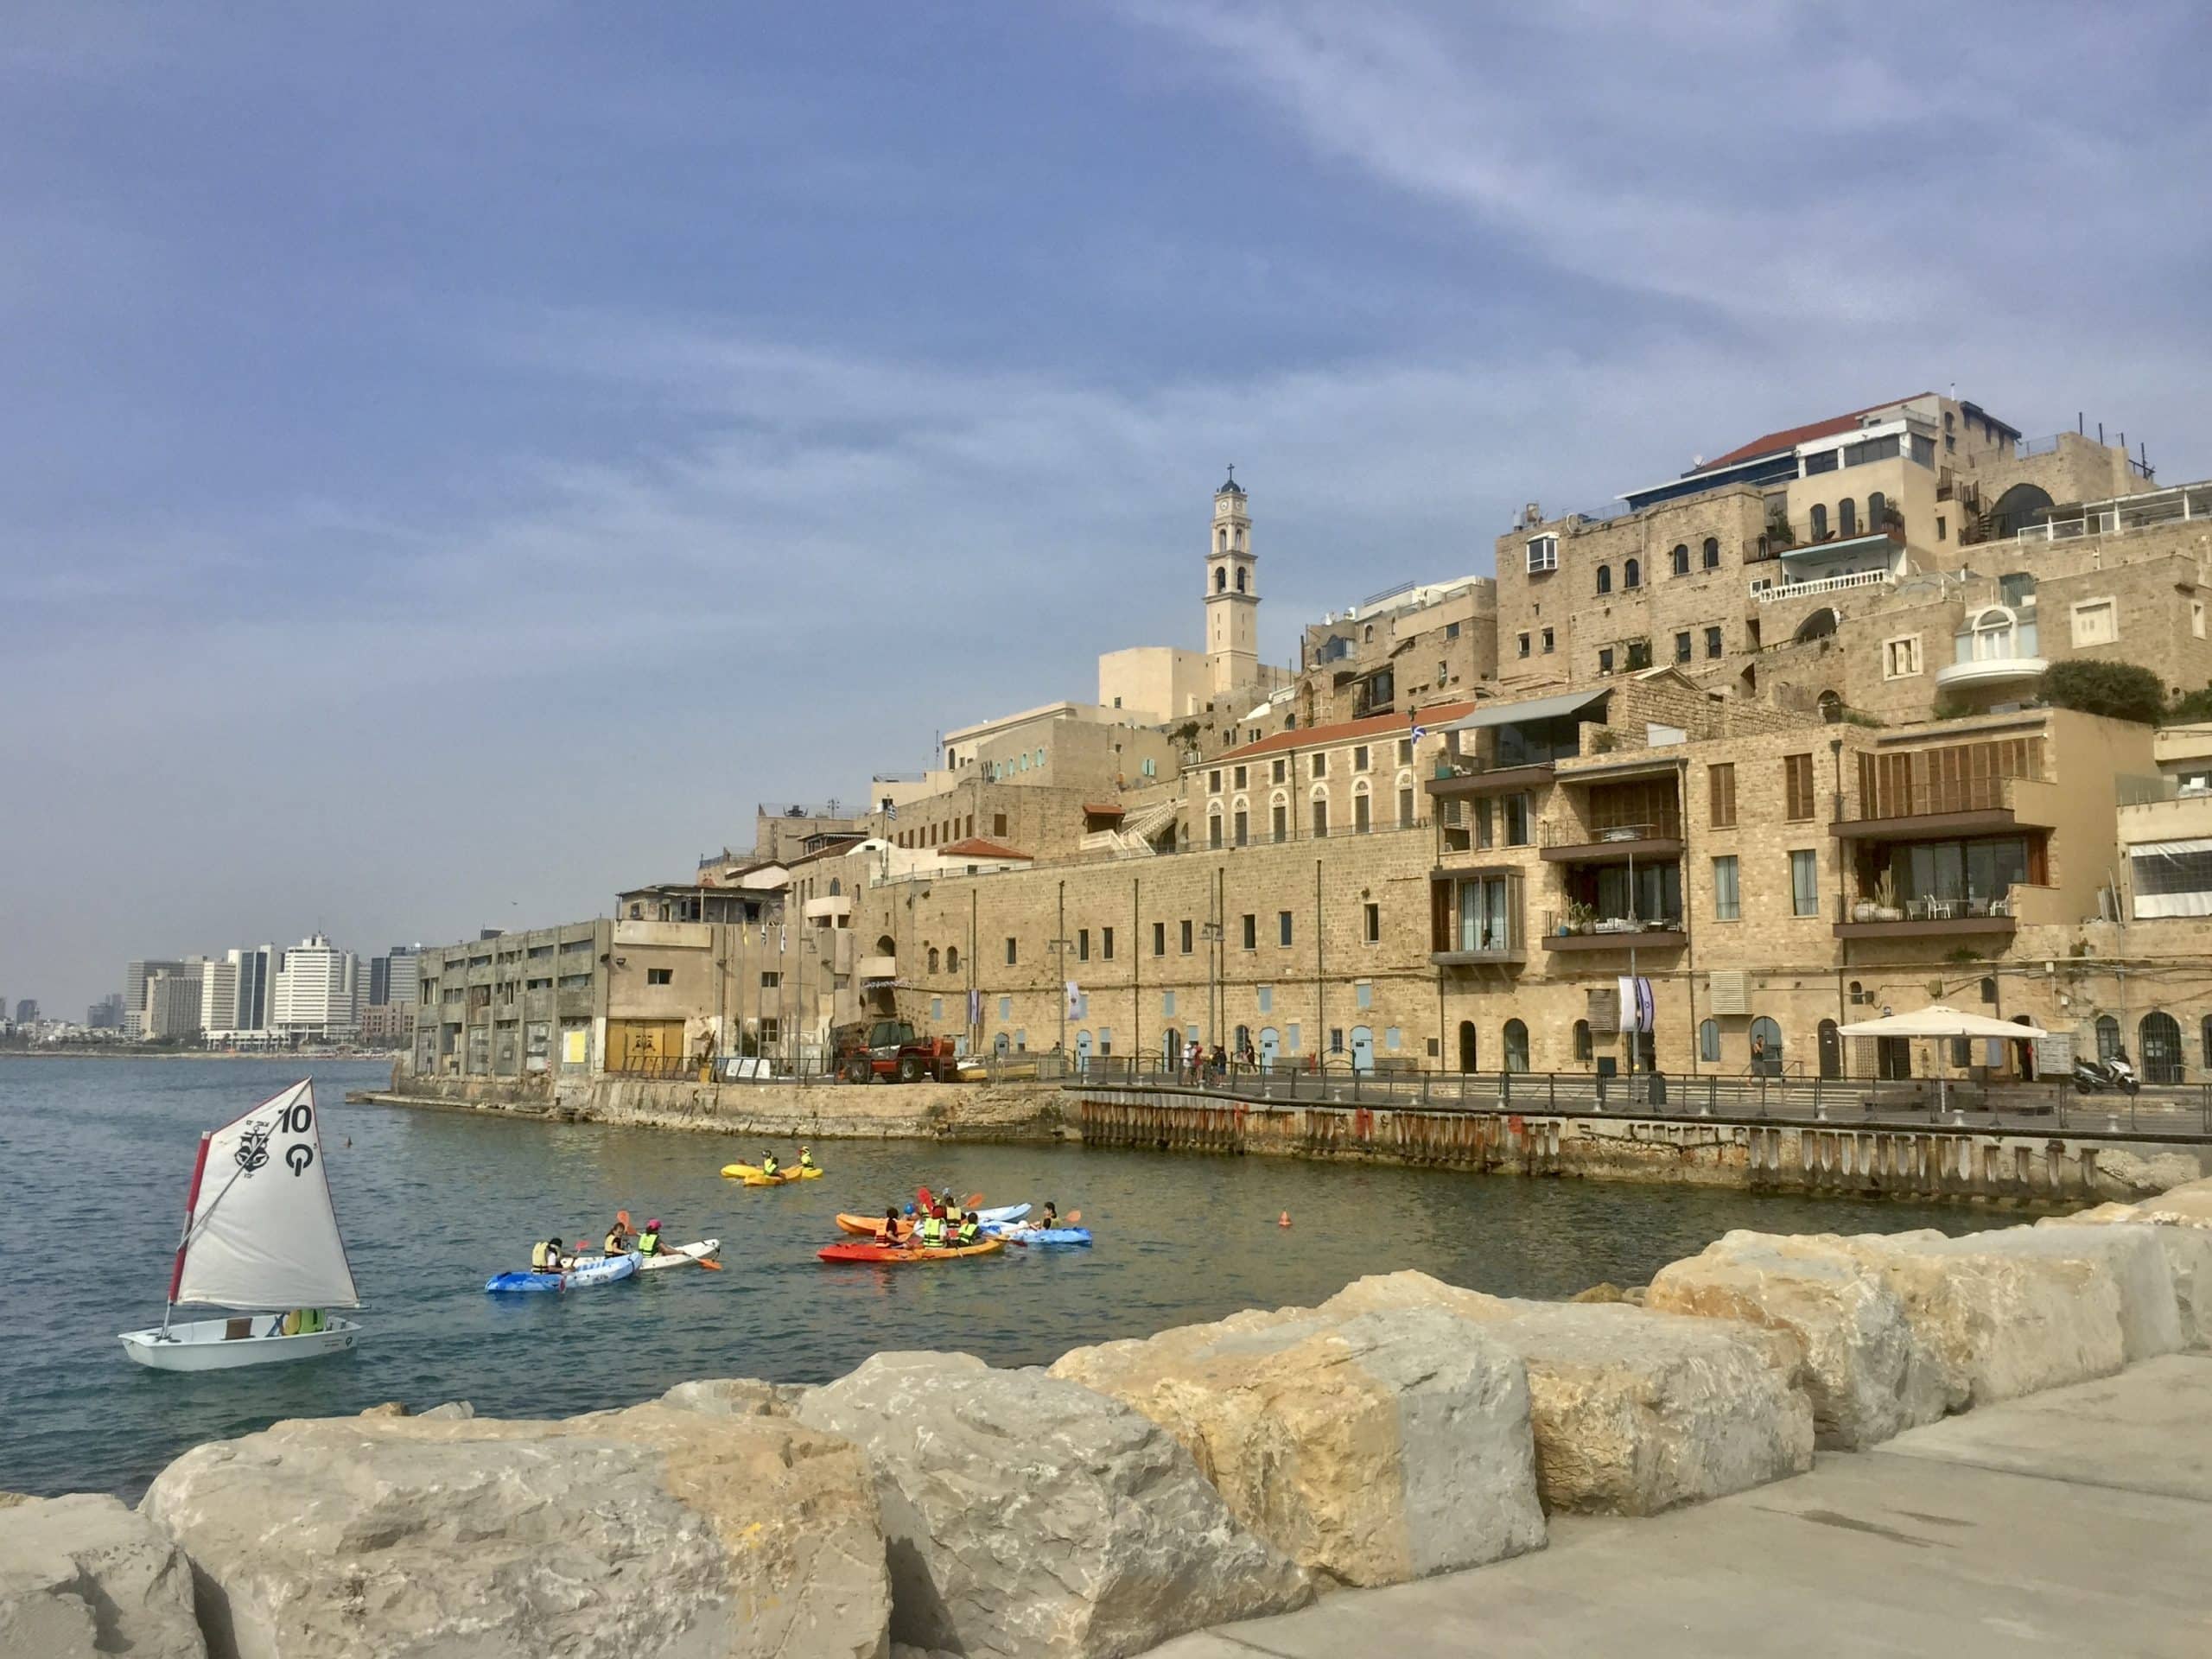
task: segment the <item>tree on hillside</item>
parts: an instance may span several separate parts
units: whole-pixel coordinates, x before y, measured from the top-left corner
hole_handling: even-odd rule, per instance
[[[2137,664],[2075,658],[2051,664],[2042,677],[2041,690],[2044,699],[2052,705],[2104,717],[2156,724],[2164,709],[2164,690],[2157,674]]]

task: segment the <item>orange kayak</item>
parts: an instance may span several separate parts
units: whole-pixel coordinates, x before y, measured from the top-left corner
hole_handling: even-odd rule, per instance
[[[833,1244],[818,1250],[818,1257],[825,1262],[903,1264],[945,1261],[1002,1251],[1006,1245],[1001,1239],[989,1238],[965,1247],[908,1248],[855,1242]]]

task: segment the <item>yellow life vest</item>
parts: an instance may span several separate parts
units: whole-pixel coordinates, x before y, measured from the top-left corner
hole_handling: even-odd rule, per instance
[[[558,1266],[557,1257],[554,1256],[549,1245],[543,1241],[533,1246],[531,1255],[531,1267],[534,1271],[556,1271]]]
[[[780,1166],[772,1155],[766,1155],[760,1166],[763,1175],[774,1176],[779,1173]]]
[[[925,1244],[934,1246],[943,1244],[945,1235],[945,1222],[942,1218],[932,1216],[923,1224],[923,1237]]]
[[[640,1236],[636,1247],[639,1254],[648,1256],[659,1253],[662,1245],[659,1232],[649,1230]]]
[[[798,1160],[800,1168],[810,1168],[814,1166],[813,1161],[810,1152],[802,1152]]]
[[[604,1238],[602,1247],[604,1253],[610,1255],[623,1253],[620,1230],[610,1230]]]

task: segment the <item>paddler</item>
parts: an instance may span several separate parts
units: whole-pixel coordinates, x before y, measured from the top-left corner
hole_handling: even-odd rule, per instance
[[[636,1250],[642,1257],[649,1259],[662,1253],[662,1223],[657,1219],[648,1220],[645,1230],[637,1239]]]
[[[942,1214],[933,1212],[922,1222],[918,1230],[922,1244],[925,1248],[941,1248],[945,1244],[947,1224]]]
[[[957,1245],[964,1247],[977,1243],[981,1238],[980,1225],[974,1214],[967,1213],[952,1234],[953,1240]]]
[[[1035,1225],[1038,1230],[1048,1230],[1058,1227],[1058,1218],[1056,1205],[1048,1199],[1044,1205],[1040,1218]]]
[[[874,1241],[880,1245],[893,1245],[900,1242],[901,1230],[899,1215],[895,1206],[887,1206],[883,1217],[877,1226]]]
[[[948,1198],[944,1205],[944,1217],[949,1228],[956,1230],[961,1225],[965,1213],[960,1201],[957,1198]]]
[[[531,1271],[542,1273],[559,1273],[562,1269],[566,1248],[563,1237],[557,1232],[548,1239],[534,1245],[531,1254]]]
[[[602,1242],[602,1250],[608,1257],[626,1253],[630,1248],[629,1236],[619,1217],[607,1229]]]
[[[780,1174],[780,1166],[772,1151],[764,1152],[760,1167],[762,1174],[772,1179]]]
[[[803,1146],[799,1148],[798,1164],[800,1170],[810,1170],[816,1167],[809,1147]]]

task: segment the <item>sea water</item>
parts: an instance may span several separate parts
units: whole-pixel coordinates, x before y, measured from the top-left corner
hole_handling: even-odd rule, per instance
[[[417,1408],[466,1399],[482,1414],[560,1415],[652,1397],[680,1380],[721,1376],[824,1382],[883,1349],[962,1350],[999,1365],[1046,1363],[1070,1347],[1217,1318],[1243,1307],[1313,1304],[1359,1275],[1411,1267],[1493,1294],[1559,1298],[1604,1280],[1630,1286],[1735,1227],[1778,1231],[1966,1230],[2009,1218],[1974,1209],[1249,1158],[904,1141],[816,1144],[824,1179],[760,1190],[719,1176],[724,1162],[796,1158],[796,1142],[344,1103],[346,1091],[385,1085],[385,1066],[298,1061],[45,1059],[0,1058],[0,1489],[41,1494],[92,1490],[134,1497],[166,1462],[195,1442],[253,1431],[281,1417],[350,1413],[392,1399]],[[129,1361],[115,1335],[159,1322],[198,1137],[296,1079],[313,1075],[334,1199],[365,1307],[359,1347],[331,1359],[195,1375],[150,1371]],[[925,1183],[995,1204],[1053,1199],[1096,1235],[1091,1249],[1015,1249],[968,1262],[892,1268],[820,1263],[839,1211],[879,1213]],[[491,1273],[526,1266],[531,1243],[553,1234],[596,1242],[617,1210],[663,1221],[671,1243],[719,1236],[726,1270],[675,1269],[598,1289],[494,1298],[481,1288]]]

